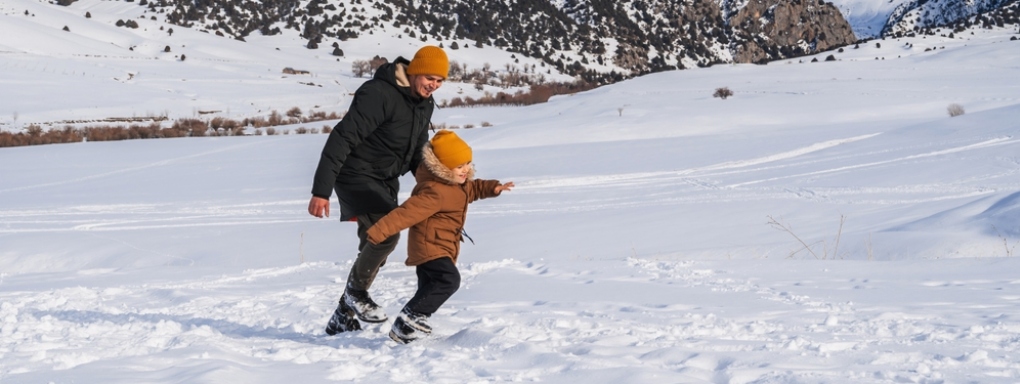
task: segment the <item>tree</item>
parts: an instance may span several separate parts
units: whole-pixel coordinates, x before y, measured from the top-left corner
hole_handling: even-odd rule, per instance
[[[372,72],[371,71],[370,63],[365,60],[355,60],[352,64],[352,73],[357,77],[361,77],[368,73]]]

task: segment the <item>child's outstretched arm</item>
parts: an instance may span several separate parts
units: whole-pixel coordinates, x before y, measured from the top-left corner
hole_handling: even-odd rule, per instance
[[[490,180],[474,179],[468,181],[469,185],[469,202],[473,202],[477,200],[499,196],[501,192],[508,191],[513,187],[513,183],[509,182],[504,184],[497,180]]]
[[[515,184],[511,181],[509,182],[497,185],[494,190],[494,193],[499,194],[504,191],[511,191]]]

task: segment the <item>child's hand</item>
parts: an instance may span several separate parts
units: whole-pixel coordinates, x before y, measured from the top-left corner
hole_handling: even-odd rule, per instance
[[[510,191],[514,187],[514,183],[512,181],[503,184],[497,185],[494,190],[494,192],[498,194],[502,192],[503,191]]]

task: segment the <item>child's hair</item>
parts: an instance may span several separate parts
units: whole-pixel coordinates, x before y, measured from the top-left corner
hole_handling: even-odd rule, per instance
[[[448,130],[439,130],[430,141],[433,148],[433,152],[442,164],[451,170],[472,161],[472,151],[470,146],[452,131]]]

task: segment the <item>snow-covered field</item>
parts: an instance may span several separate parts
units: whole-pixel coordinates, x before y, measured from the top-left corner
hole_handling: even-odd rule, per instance
[[[1020,41],[1009,41],[1010,31],[982,31],[956,39],[879,40],[835,54],[839,61],[810,63],[810,59],[661,73],[524,108],[441,109],[434,122],[479,127],[457,131],[474,147],[478,177],[515,181],[518,187],[498,198],[472,204],[466,228],[476,243],[465,245],[461,258],[462,288],[433,318],[434,336],[421,342],[398,346],[387,338],[388,323],[329,338],[322,330],[342,289],[357,243],[354,224],[313,218],[305,212],[313,173],[325,135],[223,137],[97,142],[0,149],[0,383],[314,383],[342,381],[412,383],[554,382],[619,383],[1012,383],[1020,380],[1020,146]],[[87,101],[103,112],[91,116],[125,116],[161,102],[137,84],[108,95],[103,81],[44,84],[41,79],[82,70],[75,62],[59,70],[60,55],[17,53],[8,48],[0,57],[3,106],[21,111],[19,122],[5,116],[9,130],[33,116],[53,122],[78,115],[72,104]],[[276,72],[289,53],[217,63],[232,80],[213,82],[215,72],[198,67],[175,73],[191,85],[160,92],[203,94],[202,99],[240,113],[255,90],[268,89],[265,106],[284,100],[281,110],[307,98],[307,88],[342,105],[342,86],[286,85]],[[414,269],[401,265],[406,252],[400,245],[371,290],[375,299],[394,315],[415,290]],[[1,0],[11,15],[0,15],[0,37],[22,11]],[[190,114],[194,107],[171,100],[169,114]],[[221,39],[207,50],[220,55],[235,43]],[[60,88],[61,98],[45,97],[35,86]],[[736,93],[726,101],[711,96],[721,86]],[[960,104],[967,113],[950,118],[948,105]],[[121,3],[78,2],[73,6],[116,6]],[[95,70],[114,67],[118,61],[96,61]],[[169,68],[155,60],[145,74]],[[169,77],[155,76],[146,82],[171,84]],[[273,72],[273,80],[259,80],[260,71]],[[19,78],[43,66],[37,77]],[[354,86],[361,80],[335,75]],[[402,198],[413,182],[405,177]]]

